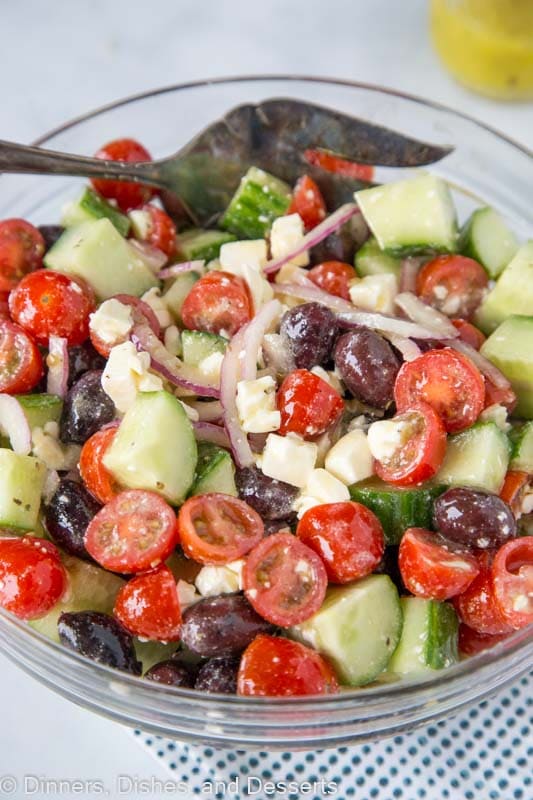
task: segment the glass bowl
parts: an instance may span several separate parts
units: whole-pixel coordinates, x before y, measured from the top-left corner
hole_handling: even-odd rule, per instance
[[[0,639],[2,651],[30,675],[77,704],[122,723],[181,740],[229,747],[275,749],[321,749],[391,735],[451,714],[507,684],[531,667],[533,647],[530,630],[521,630],[492,649],[424,679],[348,690],[338,695],[314,698],[274,699],[203,695],[187,690],[165,687],[107,668],[55,644],[3,610],[0,614]],[[276,96],[288,96],[317,102],[438,144],[454,144],[455,152],[431,169],[450,181],[461,215],[484,201],[499,210],[522,238],[533,236],[533,209],[530,202],[533,183],[533,159],[530,151],[467,116],[430,102],[374,86],[333,80],[286,76],[260,76],[215,80],[172,86],[121,100],[63,125],[37,142],[51,148],[81,154],[93,154],[104,141],[131,134],[143,142],[156,157],[172,153],[211,121],[235,105]],[[55,223],[63,203],[77,191],[81,180],[61,177],[5,176],[0,177],[0,218],[22,216],[38,224]]]

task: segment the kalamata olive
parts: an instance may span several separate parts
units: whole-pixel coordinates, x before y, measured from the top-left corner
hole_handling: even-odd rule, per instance
[[[203,664],[198,673],[194,688],[201,691],[212,693],[235,694],[237,690],[237,675],[239,667],[240,659],[233,657],[221,657],[219,658],[213,658]]]
[[[246,502],[260,514],[264,520],[279,520],[293,516],[293,503],[298,493],[298,489],[284,482],[269,477],[256,467],[250,467],[237,470],[235,478],[239,497]]]
[[[192,652],[205,657],[211,657],[237,654],[244,650],[251,641],[260,633],[269,633],[273,626],[258,615],[243,595],[237,594],[226,594],[212,597],[207,597],[187,608],[184,613],[181,634],[182,641]]]
[[[319,303],[312,302],[296,306],[288,310],[282,317],[280,328],[280,334],[284,343],[291,355],[296,367],[303,369],[310,369],[314,366],[321,365],[327,362],[330,357],[338,331],[337,321],[332,312],[325,306]]]
[[[48,251],[57,241],[63,233],[65,229],[59,225],[42,225],[38,227],[38,229],[43,237],[45,244],[46,251]]]
[[[115,416],[115,405],[104,391],[101,385],[102,372],[98,370],[93,370],[85,373],[69,391],[66,396],[60,422],[60,437],[62,441],[82,444],[105,424],[111,422]]]
[[[393,392],[395,380],[400,367],[400,362],[387,341],[377,333],[363,328],[350,331],[342,335],[336,343],[334,358],[336,367],[348,389],[360,401],[376,408],[386,408],[393,402]]]
[[[60,482],[56,491],[45,509],[45,526],[54,541],[67,552],[80,558],[91,559],[84,546],[84,534],[89,523],[99,510],[100,505],[85,488],[83,485],[72,480],[64,478]]]
[[[298,522],[298,518],[296,512],[294,514],[287,518],[275,520],[266,520],[264,524],[264,530],[265,536],[269,536],[282,530],[289,531],[294,530]]]
[[[69,347],[68,351],[69,361],[69,374],[68,381],[69,389],[85,373],[91,370],[103,370],[107,361],[95,350],[89,340],[80,345]]]
[[[155,664],[145,673],[144,677],[155,682],[171,686],[177,686],[187,688],[193,688],[194,684],[194,678],[192,673],[183,665],[172,659],[169,659]]]
[[[516,535],[516,521],[510,507],[496,495],[484,491],[458,487],[447,490],[435,501],[433,513],[434,527],[447,538],[464,545],[481,549],[491,549],[497,547]]]
[[[142,669],[141,663],[137,660],[132,637],[112,616],[104,613],[92,611],[64,612],[60,615],[58,623],[58,630],[60,641],[69,648],[95,661],[140,676]]]
[[[375,569],[373,573],[388,575],[395,584],[398,590],[401,595],[408,594],[408,591],[404,585],[398,563],[398,546],[390,545],[386,547],[381,561]]]

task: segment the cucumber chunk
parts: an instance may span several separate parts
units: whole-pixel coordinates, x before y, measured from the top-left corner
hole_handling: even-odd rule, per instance
[[[470,428],[448,438],[447,450],[442,466],[435,480],[450,486],[470,486],[498,494],[502,487],[509,461],[509,443],[506,435],[494,422],[477,423]]]
[[[355,197],[364,217],[381,249],[394,256],[402,256],[430,252],[455,252],[457,245],[457,225],[455,211],[449,187],[443,179],[431,174],[423,173],[414,178],[382,185],[356,192]]]
[[[510,469],[533,473],[533,420],[516,428],[509,434],[511,442],[511,458]]]
[[[93,221],[103,218],[109,219],[120,234],[125,238],[128,234],[131,227],[131,223],[128,217],[95,192],[92,188],[86,187],[81,197],[64,207],[61,223],[64,227],[72,227],[86,222]]]
[[[198,458],[195,481],[190,492],[190,496],[215,492],[235,496],[239,496],[235,484],[235,467],[229,451],[210,443],[203,442],[198,445]]]
[[[533,316],[520,316],[516,315],[508,318],[493,332],[481,347],[481,353],[492,362],[501,370],[511,383],[518,400],[514,415],[526,419],[533,419]],[[527,287],[523,284],[516,287],[516,292],[525,291]],[[530,279],[533,283],[533,258]]]
[[[450,666],[458,661],[458,620],[454,609],[450,604],[414,597],[405,597],[400,600],[403,614],[403,626],[401,638],[388,666],[388,672],[397,675],[418,675]]]
[[[192,426],[180,402],[172,395],[166,391],[138,393],[136,400],[126,413],[114,439],[104,458],[104,464],[122,486],[133,489],[144,489],[156,492],[165,498],[170,504],[178,505],[183,501],[194,480],[197,458],[197,448]]]
[[[221,246],[226,243],[235,241],[236,237],[231,233],[226,231],[195,229],[189,229],[178,236],[178,256],[186,261],[193,260],[202,260],[209,261],[218,258]]]
[[[185,299],[200,276],[195,272],[189,272],[178,276],[164,293],[162,297],[165,304],[168,308],[175,321],[181,325],[181,309]]]
[[[477,311],[475,317],[475,323],[485,334],[490,334],[506,319],[512,315],[530,315],[533,308],[533,239],[522,246],[508,265],[501,274],[495,286],[487,295]]]
[[[226,339],[218,335],[206,332],[196,331],[184,330],[181,336],[183,359],[184,363],[194,366],[198,366],[204,359],[215,353],[225,353],[228,343]]]
[[[362,277],[379,274],[395,274],[399,279],[401,268],[401,260],[390,255],[381,250],[377,241],[374,237],[370,237],[355,254],[354,265],[358,274]]]
[[[237,190],[220,222],[220,227],[234,234],[239,238],[248,239],[257,239],[264,238],[275,218],[285,215],[291,202],[291,190],[287,184],[264,171],[252,166],[243,177]]]
[[[402,613],[397,588],[387,575],[371,575],[353,583],[329,589],[321,609],[311,619],[289,629],[290,636],[310,645],[326,656],[334,666],[341,682],[353,686],[364,685],[374,680],[386,667],[400,639],[402,627]]]
[[[491,278],[495,279],[511,261],[519,250],[519,244],[515,235],[507,226],[499,214],[493,208],[485,207],[474,211],[461,230],[459,238],[459,252],[476,260],[482,264]]]
[[[31,531],[37,525],[43,487],[46,474],[46,469],[42,461],[31,456],[19,455],[8,449],[0,448],[0,473],[1,477],[0,498],[0,527],[10,528],[22,531]]]
[[[386,544],[391,545],[399,544],[405,530],[410,527],[420,527],[432,530],[432,515],[434,500],[448,488],[442,485],[434,485],[408,489],[391,486],[377,479],[373,478],[353,485],[349,487],[351,499],[368,507],[379,519],[383,527]]]
[[[31,430],[37,427],[42,427],[49,422],[59,422],[61,415],[63,404],[62,399],[55,395],[43,393],[39,394],[17,395],[16,398],[21,405]]]

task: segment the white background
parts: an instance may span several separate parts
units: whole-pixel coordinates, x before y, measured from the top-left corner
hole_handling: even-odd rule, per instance
[[[500,104],[472,95],[455,84],[442,69],[432,51],[428,37],[426,0],[237,0],[143,0],[53,0],[0,0],[0,138],[28,142],[72,116],[127,94],[185,80],[242,73],[293,72],[355,79],[386,85],[443,102],[488,122],[529,146],[533,147],[533,104]],[[0,774],[32,774],[55,778],[101,778],[112,788],[117,775],[127,773],[144,777],[163,774],[162,768],[141,750],[127,731],[76,707],[47,691],[0,657]],[[27,796],[20,790],[13,797]]]

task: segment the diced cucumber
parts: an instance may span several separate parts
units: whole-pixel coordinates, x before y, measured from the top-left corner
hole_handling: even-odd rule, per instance
[[[288,630],[290,636],[310,645],[326,656],[334,666],[341,682],[352,686],[363,685],[373,681],[386,667],[400,639],[402,627],[402,614],[397,590],[391,579],[385,575],[371,575],[353,583],[329,589],[321,609],[310,619]]]
[[[401,269],[401,260],[390,255],[381,250],[377,241],[374,237],[370,237],[356,253],[354,263],[357,273],[362,277],[372,275],[388,273],[393,274],[399,277]]]
[[[446,456],[436,479],[442,483],[451,486],[469,486],[484,489],[490,492],[499,493],[505,477],[509,461],[509,444],[506,434],[493,422],[475,423],[475,425],[448,438]]]
[[[110,220],[106,218],[84,223],[66,230],[44,257],[45,267],[84,278],[93,288],[99,300],[105,300],[116,294],[125,293],[139,296],[149,289],[160,284],[153,273],[129,243],[118,232]]]
[[[388,666],[388,672],[398,675],[418,675],[450,666],[458,661],[458,620],[454,609],[450,604],[414,597],[405,597],[400,600],[403,614],[403,626],[401,638]]]
[[[243,177],[237,190],[220,222],[220,226],[234,234],[239,238],[250,239],[264,238],[274,220],[278,217],[285,215],[291,202],[291,190],[287,184],[264,171],[252,166]]]
[[[225,338],[207,332],[184,330],[181,336],[183,359],[184,363],[194,366],[198,366],[204,359],[215,353],[225,353],[228,342]]]
[[[52,421],[59,422],[63,406],[63,402],[61,398],[55,395],[42,393],[40,394],[17,395],[16,398],[22,407],[27,420],[31,429],[38,427],[44,427],[45,424]]]
[[[457,245],[457,226],[455,210],[449,187],[443,179],[431,174],[423,173],[413,178],[382,185],[356,192],[355,197],[365,219],[382,250],[396,256],[402,256],[430,252],[455,252]]]
[[[235,483],[235,469],[233,461],[228,451],[211,443],[202,442],[198,446],[198,458],[195,481],[190,491],[191,496],[215,492],[237,496],[238,494]]]
[[[178,647],[178,642],[173,642],[165,643],[153,640],[141,640],[134,637],[134,646],[137,658],[142,664],[142,670],[143,674],[155,664],[161,661],[169,659],[176,651]]]
[[[159,493],[170,503],[178,505],[183,501],[194,480],[197,458],[197,448],[192,426],[180,402],[172,395],[165,391],[140,393],[125,415],[114,439],[104,458],[104,464],[120,484],[128,488],[146,489]]]
[[[486,334],[490,334],[505,320],[512,315],[531,315],[533,307],[533,239],[522,246],[508,265],[503,271],[497,281],[496,285],[487,295],[477,311],[474,320],[478,327]]]
[[[61,223],[64,227],[72,227],[86,222],[93,221],[103,218],[109,219],[120,234],[124,237],[128,235],[131,225],[129,218],[95,192],[92,188],[86,187],[81,197],[64,207]]]
[[[533,421],[530,421],[516,428],[509,434],[511,441],[511,458],[510,469],[528,472],[533,474]]]
[[[179,234],[177,245],[178,249],[178,256],[184,260],[201,260],[210,261],[218,257],[222,245],[229,242],[235,241],[236,237],[231,232],[216,230],[191,229]]]
[[[527,419],[533,419],[533,316],[520,316],[516,315],[510,317],[500,324],[484,343],[481,348],[481,353],[499,368],[511,383],[518,400],[514,415]],[[518,284],[515,290],[527,292],[527,286]],[[533,261],[529,280],[533,282]]]
[[[199,275],[195,272],[190,272],[177,276],[173,282],[163,294],[163,299],[165,304],[177,323],[181,324],[181,309],[184,301],[195,283],[199,279]]]
[[[459,238],[459,252],[476,260],[484,266],[489,276],[494,279],[498,277],[505,267],[511,262],[519,248],[519,244],[515,235],[507,226],[499,214],[493,208],[485,207],[474,211],[461,230]]]
[[[37,523],[41,500],[41,495],[46,474],[45,466],[42,461],[31,456],[19,455],[8,449],[0,448],[0,473],[1,477],[0,496],[0,527],[10,528],[22,531],[31,531]]]
[[[383,527],[386,544],[399,544],[405,530],[410,527],[432,528],[432,513],[434,500],[448,488],[442,485],[430,485],[406,489],[389,485],[377,479],[373,478],[353,485],[349,487],[351,498],[367,507],[376,514]]]

